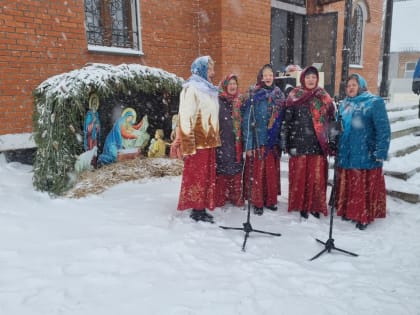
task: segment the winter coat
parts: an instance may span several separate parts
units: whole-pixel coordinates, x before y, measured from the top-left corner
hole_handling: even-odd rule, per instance
[[[219,125],[218,117],[219,113],[218,92],[216,87],[214,91],[208,87],[208,82],[206,83],[196,75],[193,75],[183,88],[180,95],[179,117],[182,153],[185,155],[195,154],[197,149],[212,148],[220,146]]]
[[[306,88],[304,79],[308,70],[316,75],[319,81],[318,70],[314,67],[310,66],[303,70],[300,77],[301,86],[294,88],[290,93],[286,102],[285,115],[282,129],[283,149],[291,155],[333,155],[332,149],[328,146],[328,142],[330,125],[335,119],[336,108],[329,94],[322,88],[317,86],[316,88],[310,90]]]
[[[283,111],[284,95],[277,86],[272,89],[260,87],[262,88],[251,91],[250,96],[246,101],[242,109],[243,115],[242,125],[243,141],[245,150],[252,150],[264,146],[268,150],[272,150],[276,146],[280,146],[280,130],[283,117]],[[254,139],[252,124],[255,119],[255,137]],[[254,115],[252,115],[252,109],[253,107]]]
[[[361,76],[357,75],[359,83],[359,87],[363,90],[360,94],[354,97],[348,97],[343,100],[339,107],[339,114],[342,118],[343,132],[339,137],[338,150],[338,166],[347,169],[370,169],[382,167],[382,161],[387,158],[391,137],[390,126],[384,100],[380,97],[372,94],[366,90],[366,82]]]
[[[219,113],[220,136],[221,138],[221,147],[216,148],[216,154],[217,174],[232,175],[236,174],[241,172],[242,168],[242,161],[240,155],[238,158],[238,154],[236,146],[235,135],[233,131],[233,116],[232,118],[233,107],[232,100],[223,97],[219,97],[220,106]]]

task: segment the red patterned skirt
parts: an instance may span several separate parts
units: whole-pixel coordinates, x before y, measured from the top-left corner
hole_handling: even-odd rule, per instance
[[[219,207],[225,206],[226,202],[230,202],[233,205],[240,207],[244,205],[243,187],[242,178],[242,172],[234,175],[216,175],[216,206]]]
[[[262,158],[257,155],[254,157],[252,163],[249,156],[246,157],[245,165],[244,188],[244,193],[245,199],[248,199],[249,189],[251,188],[251,201],[252,205],[261,208],[265,205],[270,206],[277,205],[277,196],[280,195],[280,162],[278,157],[271,151],[267,152],[264,159],[264,150],[261,154]],[[250,180],[251,168],[251,164],[253,165],[252,170],[252,182]]]
[[[215,206],[216,176],[216,161],[215,148],[209,148],[207,149],[201,149],[197,150],[196,154],[189,156],[185,158],[182,179],[181,188],[177,210],[196,209],[205,209],[214,210]]]
[[[386,214],[386,192],[384,176],[381,168],[377,168],[369,170],[351,169],[346,169],[338,168],[337,181],[337,199],[336,203],[337,209],[337,215],[341,216],[345,215],[349,219],[365,224],[370,223],[376,218],[385,218]]]
[[[302,156],[290,157],[289,162],[289,186],[288,211],[305,211],[320,212],[326,216],[328,214],[326,198],[327,183],[328,177],[328,162],[326,157],[322,155],[304,155]]]

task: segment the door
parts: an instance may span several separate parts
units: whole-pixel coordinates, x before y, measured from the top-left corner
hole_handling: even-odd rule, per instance
[[[308,16],[306,26],[304,44],[304,64],[307,66],[317,63],[322,65],[321,71],[324,71],[324,87],[329,94],[333,97],[335,93],[336,54],[337,28],[337,23],[338,15],[336,11],[332,13],[321,14]]]

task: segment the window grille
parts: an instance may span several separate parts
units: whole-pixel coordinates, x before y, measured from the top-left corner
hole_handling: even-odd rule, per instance
[[[364,20],[363,11],[359,4],[355,8],[352,19],[351,32],[351,39],[350,60],[350,64],[357,65],[362,65],[362,52],[363,40],[364,24]]]
[[[139,19],[138,0],[85,0],[84,4],[85,8],[85,17],[87,41],[89,45],[109,47],[127,48],[139,51],[140,49]]]

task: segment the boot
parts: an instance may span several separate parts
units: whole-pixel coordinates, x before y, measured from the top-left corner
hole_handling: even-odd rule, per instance
[[[300,214],[302,218],[307,219],[308,219],[308,213],[306,211],[302,210],[301,212],[300,210]]]
[[[320,213],[319,212],[311,211],[311,216],[312,214],[315,218],[319,219],[320,217]]]
[[[190,214],[190,218],[194,220],[195,221],[200,221],[202,216],[202,210],[199,210],[193,209]]]
[[[196,209],[193,209],[191,212],[190,217],[195,221],[201,221],[205,222],[214,223],[213,218],[213,216],[209,214],[205,211],[205,209],[200,210]]]
[[[214,223],[214,217],[205,210],[201,211],[202,213],[202,221],[207,222]]]
[[[356,228],[358,228],[360,230],[365,230],[367,228],[368,224],[367,223],[365,224],[361,224],[363,223],[359,222],[356,224]]]
[[[267,205],[264,207],[272,211],[277,211],[278,209],[277,205],[271,205],[269,206]]]
[[[344,221],[349,221],[352,219],[347,218],[344,214],[342,217],[343,222]]]
[[[261,207],[262,208],[254,206],[253,208],[254,212],[254,214],[259,215],[259,216],[263,215],[264,209]]]

